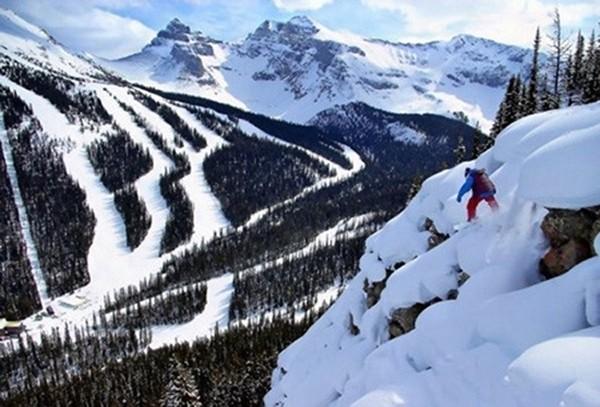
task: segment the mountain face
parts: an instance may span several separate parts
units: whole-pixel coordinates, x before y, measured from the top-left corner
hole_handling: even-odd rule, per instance
[[[265,405],[271,407],[329,406],[333,407],[568,406],[590,407],[600,405],[600,381],[597,366],[600,361],[600,278],[600,187],[597,181],[600,165],[596,155],[600,147],[600,102],[532,115],[518,121],[499,134],[494,146],[474,161],[464,162],[428,178],[406,208],[367,240],[358,273],[338,300],[304,336],[281,353]],[[455,199],[467,167],[484,169],[496,186],[500,209],[494,213],[486,204],[478,206],[478,221],[465,225],[465,207]],[[354,118],[352,128],[364,126]],[[359,118],[354,109],[347,113]]]
[[[199,32],[192,32],[189,27],[181,23],[178,19],[173,19],[166,28],[158,32],[157,36],[139,53],[132,55],[121,60],[118,66],[129,66],[135,73],[137,69],[150,69],[150,79],[159,82],[186,80],[190,78],[202,85],[212,86],[217,84],[205,66],[203,59],[214,57],[215,53],[213,46],[218,43]]]
[[[206,37],[175,20],[138,54],[107,64],[130,79],[173,90],[184,88],[202,96],[226,98],[229,102],[258,112],[303,123],[320,111],[338,104],[361,101],[373,106],[396,112],[431,112],[448,115],[455,111],[464,111],[474,122],[479,120],[485,129],[491,123],[510,75],[518,74],[527,77],[531,51],[467,35],[456,36],[450,40],[420,44],[406,44],[364,39],[351,34],[335,32],[305,17],[295,17],[286,22],[266,21],[239,43],[221,43]]]

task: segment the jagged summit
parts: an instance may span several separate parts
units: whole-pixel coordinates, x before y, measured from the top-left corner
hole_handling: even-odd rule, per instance
[[[319,24],[305,16],[295,16],[286,22],[282,22],[270,20],[265,21],[252,33],[247,38],[247,40],[261,40],[267,38],[271,38],[275,35],[281,35],[294,37],[305,36],[311,36],[319,32]]]
[[[361,101],[373,106],[398,113],[438,113],[448,115],[455,111],[462,111],[475,122],[479,121],[484,129],[490,126],[508,80],[513,75],[527,76],[530,52],[521,48],[502,44],[470,35],[459,35],[449,40],[420,44],[406,44],[367,39],[350,33],[334,31],[305,16],[299,15],[285,21],[264,21],[242,41],[233,43],[219,42],[196,31],[174,18],[142,52],[112,64],[112,68],[132,80],[155,86],[181,89],[212,98],[216,97],[251,110],[297,122],[305,122],[322,110],[354,101]],[[472,86],[479,86],[486,97],[477,97],[468,89]]]
[[[192,32],[190,27],[182,23],[178,18],[175,18],[169,22],[165,29],[158,32],[157,37],[159,38],[163,38],[182,41],[188,41],[189,37],[188,37]]]

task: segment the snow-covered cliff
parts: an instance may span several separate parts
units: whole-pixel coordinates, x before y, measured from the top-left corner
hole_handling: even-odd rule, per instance
[[[407,208],[368,240],[359,273],[338,301],[303,337],[281,354],[266,401],[267,406],[376,406],[380,407],[403,406],[600,406],[600,259],[597,255],[577,264],[566,273],[546,281],[539,273],[539,264],[550,245],[540,227],[550,208],[580,209],[600,205],[600,159],[600,103],[533,115],[517,122],[500,134],[495,145],[475,162],[467,162],[429,178]],[[480,221],[464,226],[464,204],[456,203],[456,192],[462,182],[466,166],[486,168],[497,187],[501,210],[494,214],[483,204],[479,209]],[[597,218],[588,239],[600,254],[600,222]]]

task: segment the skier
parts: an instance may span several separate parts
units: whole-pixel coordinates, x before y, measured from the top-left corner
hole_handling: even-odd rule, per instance
[[[457,201],[460,203],[463,196],[465,194],[470,190],[472,190],[472,195],[467,205],[468,223],[476,219],[476,210],[479,203],[483,200],[485,200],[493,211],[497,211],[499,207],[497,202],[494,197],[496,190],[495,186],[486,173],[484,169],[475,169],[465,168],[465,174],[466,180],[460,189],[457,196]]]

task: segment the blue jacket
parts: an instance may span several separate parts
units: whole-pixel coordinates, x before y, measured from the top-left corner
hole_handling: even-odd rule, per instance
[[[469,190],[473,190],[473,195],[476,195],[482,198],[486,198],[494,195],[496,190],[491,190],[483,191],[476,193],[475,189],[477,170],[471,169],[468,174],[464,183],[461,187],[458,193],[457,200],[460,202],[462,198]]]

